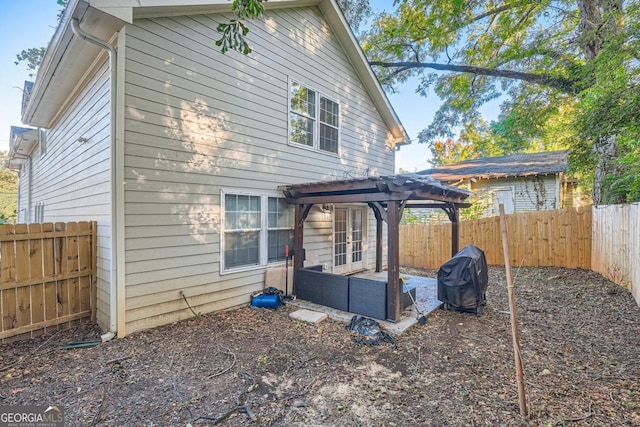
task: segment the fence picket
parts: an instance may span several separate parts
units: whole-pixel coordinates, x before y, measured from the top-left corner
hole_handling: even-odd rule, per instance
[[[58,328],[61,323],[72,324],[95,315],[95,282],[96,266],[95,247],[96,243],[95,222],[73,223],[0,225],[0,339],[30,334],[52,327]]]
[[[0,283],[15,283],[15,245],[14,241],[3,241],[0,245],[0,250],[2,251],[0,275]],[[14,329],[16,320],[16,289],[7,289],[2,291],[2,331]],[[0,235],[15,235],[15,225],[0,225]]]
[[[67,223],[67,231],[70,233],[66,239],[67,253],[67,273],[77,272],[79,267],[79,257],[78,238],[77,234],[78,224],[76,223]],[[78,278],[70,278],[68,281],[69,303],[69,314],[73,315],[80,312],[80,286]]]
[[[15,327],[19,328],[31,324],[31,299],[29,287],[18,287],[16,293],[16,318]],[[15,252],[16,260],[25,260],[25,262],[16,262],[16,282],[30,278],[29,257],[29,240],[18,240],[15,244]],[[28,234],[28,226],[25,224],[17,224],[15,227],[15,235]]]
[[[92,265],[91,242],[90,228],[91,224],[87,222],[80,222],[78,225],[79,236],[78,237],[78,271],[82,272],[90,270]],[[83,312],[91,308],[92,295],[91,290],[91,277],[86,276],[79,279],[79,310]]]
[[[39,279],[43,277],[42,239],[29,239],[29,257],[30,279]],[[32,284],[30,288],[31,300],[31,323],[38,323],[45,320],[44,305],[44,283]],[[42,232],[42,224],[30,224],[28,230],[30,234]]]
[[[45,281],[44,285],[45,299],[45,306],[44,310],[45,316],[45,321],[50,321],[58,317],[57,296],[57,285],[55,281]],[[43,276],[47,278],[55,277],[55,261],[54,238],[47,238],[43,240]],[[54,231],[54,225],[51,223],[44,223],[42,226],[42,233],[50,233]]]

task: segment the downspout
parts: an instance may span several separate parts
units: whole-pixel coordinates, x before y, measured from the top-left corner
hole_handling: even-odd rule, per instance
[[[30,155],[27,161],[28,161],[28,172],[27,195],[27,203],[26,214],[24,219],[26,223],[31,223],[32,203],[32,159]],[[33,222],[36,222],[35,216]]]
[[[108,43],[93,36],[81,29],[77,18],[73,18],[71,22],[71,27],[74,34],[81,39],[108,51],[109,57],[110,79],[110,163],[111,199],[111,240],[110,244],[111,248],[110,265],[110,331],[116,334],[118,321],[117,317],[118,313],[117,282],[117,234],[116,230],[117,212],[115,198],[117,188],[115,172],[116,164],[116,111],[117,107],[116,103],[117,85],[117,52],[115,48]]]

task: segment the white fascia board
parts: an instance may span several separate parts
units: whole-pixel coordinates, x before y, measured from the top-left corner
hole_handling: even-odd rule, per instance
[[[132,23],[134,18],[138,18],[160,16],[184,15],[211,12],[230,12],[232,3],[228,0],[186,0],[181,1],[173,0],[87,0],[91,6],[113,16],[114,16],[128,23]],[[320,0],[270,0],[263,3],[265,9],[281,8],[291,6],[317,5]]]
[[[43,127],[47,127],[47,124],[33,122],[35,111],[40,104],[45,91],[48,87],[55,70],[64,54],[69,43],[73,36],[70,26],[71,19],[77,14],[83,14],[88,6],[83,0],[70,0],[67,6],[59,24],[46,50],[42,61],[39,67],[29,101],[23,111],[21,120],[24,124]]]

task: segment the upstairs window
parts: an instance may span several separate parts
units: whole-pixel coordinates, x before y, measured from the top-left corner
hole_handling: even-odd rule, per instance
[[[340,108],[337,102],[311,89],[291,80],[290,85],[289,120],[289,138],[291,143],[303,145],[321,151],[337,154],[339,147],[339,138]]]

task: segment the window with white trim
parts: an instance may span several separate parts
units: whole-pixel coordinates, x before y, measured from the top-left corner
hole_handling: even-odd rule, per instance
[[[291,143],[304,145],[322,151],[337,154],[339,147],[339,138],[340,108],[337,102],[293,80],[290,80],[289,101],[289,139]]]
[[[293,245],[294,233],[293,227],[294,223],[294,210],[293,205],[287,204],[284,198],[268,197],[268,221],[267,228],[268,262],[284,261],[285,257],[285,248],[287,244],[292,249]]]
[[[293,205],[287,204],[284,198],[255,194],[244,194],[224,193],[223,201],[224,219],[223,242],[221,246],[223,267],[224,271],[261,266],[285,260],[285,245],[293,246],[293,234],[294,210]]]

